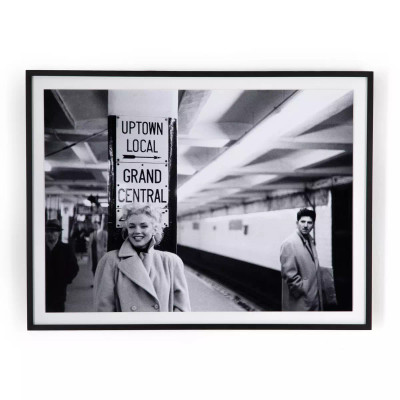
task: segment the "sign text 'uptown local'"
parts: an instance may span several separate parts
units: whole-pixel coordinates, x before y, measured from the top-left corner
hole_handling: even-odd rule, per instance
[[[168,118],[153,118],[125,117],[119,116],[117,120],[116,133],[116,197],[117,227],[122,227],[121,218],[123,214],[123,206],[135,203],[149,203],[163,210],[163,223],[168,226],[168,187],[169,177],[168,173],[169,153],[169,139]]]

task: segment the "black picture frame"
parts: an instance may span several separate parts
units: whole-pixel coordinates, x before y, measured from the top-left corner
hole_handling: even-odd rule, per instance
[[[26,75],[26,167],[27,180],[26,182],[27,196],[27,330],[199,330],[230,330],[289,329],[312,330],[368,330],[372,328],[372,188],[373,134],[373,72],[359,71],[84,71],[62,70],[27,70]],[[166,79],[173,78],[217,78],[222,80],[226,78],[309,78],[313,79],[326,78],[332,78],[332,88],[335,88],[335,78],[359,78],[365,81],[366,87],[365,105],[366,123],[365,135],[366,147],[364,174],[366,192],[364,196],[365,202],[365,230],[362,234],[365,248],[365,265],[362,266],[365,273],[364,302],[364,321],[360,323],[297,323],[227,323],[150,323],[83,323],[79,321],[75,323],[38,323],[35,318],[35,298],[36,294],[34,286],[35,256],[36,245],[44,243],[44,238],[35,237],[34,212],[34,205],[36,193],[35,177],[43,173],[34,166],[34,143],[38,139],[34,137],[34,116],[36,105],[34,95],[36,78],[53,77],[66,78],[70,77],[123,78],[143,78],[154,77]]]

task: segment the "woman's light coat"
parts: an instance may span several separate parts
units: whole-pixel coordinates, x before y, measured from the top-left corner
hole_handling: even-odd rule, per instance
[[[188,290],[182,261],[176,254],[155,250],[152,243],[147,253],[138,254],[127,238],[120,249],[106,253],[100,261],[97,267],[94,284],[94,299],[95,311],[110,312],[116,311],[129,312],[153,312],[190,311],[190,304]]]

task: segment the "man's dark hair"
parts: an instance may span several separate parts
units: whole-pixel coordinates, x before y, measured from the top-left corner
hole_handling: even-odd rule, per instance
[[[297,221],[298,221],[303,217],[305,216],[310,217],[315,223],[316,218],[316,214],[314,210],[305,208],[303,208],[299,210],[297,214]]]

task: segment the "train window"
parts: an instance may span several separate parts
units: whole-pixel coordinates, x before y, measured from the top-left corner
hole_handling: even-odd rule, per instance
[[[243,226],[243,222],[244,221],[236,219],[238,220],[233,220],[229,221],[229,230],[242,230]]]
[[[248,225],[244,225],[244,231],[243,229],[244,235],[246,235],[248,234]]]
[[[198,230],[200,229],[200,225],[199,222],[193,222],[192,226],[193,230]]]

